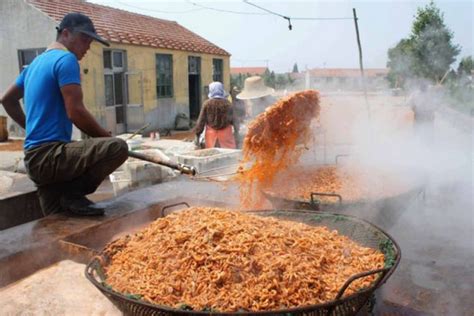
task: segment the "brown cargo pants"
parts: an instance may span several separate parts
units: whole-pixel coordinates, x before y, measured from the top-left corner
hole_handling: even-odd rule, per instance
[[[128,150],[126,142],[118,138],[94,138],[85,140],[67,143],[61,142],[53,142],[40,145],[25,151],[25,165],[28,175],[38,188],[38,196],[42,210],[45,215],[63,211],[60,204],[61,197],[76,198],[93,193],[104,179],[124,162],[128,156]]]

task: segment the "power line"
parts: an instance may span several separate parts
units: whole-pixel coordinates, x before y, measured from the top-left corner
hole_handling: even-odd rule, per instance
[[[353,20],[353,18],[349,17],[329,17],[325,18],[317,17],[319,18],[307,17],[291,17],[292,20]]]
[[[347,18],[341,17],[333,17],[324,18],[318,17],[292,17],[286,16],[259,6],[255,4],[251,3],[247,0],[244,0],[243,2],[258,8],[268,13],[249,12],[229,10],[215,8],[207,6],[188,0],[186,1],[197,8],[192,9],[180,11],[172,11],[152,9],[142,7],[122,2],[123,1],[114,1],[119,4],[127,7],[136,9],[144,11],[148,11],[160,13],[171,14],[182,14],[195,12],[205,10],[210,10],[219,12],[236,14],[243,15],[268,15],[270,14],[278,16],[288,20],[338,20],[351,20],[354,18],[348,17]]]
[[[229,10],[219,9],[202,5],[192,1],[188,0],[189,3],[202,9],[212,10],[214,11],[226,13],[230,13],[244,15],[269,15],[265,13],[251,12],[246,12]]]
[[[353,20],[353,17],[295,17],[285,16],[276,12],[267,9],[259,6],[250,2],[247,0],[243,0],[243,2],[258,8],[267,12],[271,14],[279,16],[283,18],[289,18],[292,20]]]
[[[243,2],[267,12],[268,13],[279,16],[283,18],[288,19],[289,17],[283,15],[267,9],[259,6],[255,4],[251,3],[247,0],[243,0]]]
[[[288,21],[288,26],[289,30],[292,30],[292,27],[291,20],[353,20],[353,18],[345,17],[333,17],[335,18],[330,17],[326,18],[316,17],[294,17],[286,16],[281,14],[262,7],[252,3],[247,0],[243,0],[243,2],[249,5],[253,6],[270,14],[278,16]]]
[[[200,11],[205,9],[203,8],[195,8],[187,10],[179,11],[170,11],[160,10],[145,8],[129,4],[121,2],[122,1],[115,1],[119,4],[128,7],[144,11],[148,11],[160,13],[171,14],[179,14],[195,12]]]
[[[286,16],[283,15],[272,11],[264,8],[257,5],[253,4],[246,0],[243,2],[258,8],[269,13],[283,18],[284,20],[285,18],[288,22],[288,27],[290,31],[292,30],[292,26],[290,17]]]

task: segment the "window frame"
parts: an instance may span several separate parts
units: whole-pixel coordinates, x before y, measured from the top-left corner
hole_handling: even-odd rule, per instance
[[[156,93],[157,99],[172,98],[174,97],[174,87],[173,64],[173,54],[161,54],[155,54],[156,86]],[[164,66],[165,69],[161,69],[160,66]],[[166,62],[169,65],[165,65]]]
[[[24,69],[39,55],[46,51],[46,47],[39,47],[41,48],[36,48],[18,49],[17,52],[18,56],[18,60],[19,68],[20,72]],[[26,52],[33,52],[35,53],[35,57],[27,64],[23,62],[25,62],[24,53]]]
[[[125,70],[123,66],[125,63],[126,51],[122,50],[112,49],[103,49],[104,84],[104,88],[105,106],[107,107],[125,104],[126,98],[123,87],[122,85],[119,89],[117,89],[115,80],[117,75],[121,74],[124,76],[121,78],[122,82],[121,85],[126,84],[125,79]],[[106,77],[111,75],[112,79],[112,96],[113,100],[112,104],[108,104],[107,91],[107,82]],[[122,67],[118,67],[114,66],[113,56],[118,53],[122,54],[121,55],[121,59]],[[111,68],[106,68],[106,64],[105,55],[110,53],[110,64]],[[122,99],[122,103],[117,103],[117,99]],[[121,94],[121,96],[117,96],[117,92]]]
[[[224,74],[223,67],[223,59],[221,58],[213,58],[212,63],[212,67],[213,71],[212,75],[213,77],[213,81],[218,81],[222,83],[223,83]],[[219,67],[217,66],[218,64],[219,66]]]

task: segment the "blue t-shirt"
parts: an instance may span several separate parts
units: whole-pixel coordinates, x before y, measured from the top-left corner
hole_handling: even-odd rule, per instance
[[[65,50],[54,49],[45,52],[35,58],[31,64],[26,68],[22,72],[16,80],[16,85],[24,90],[24,102],[26,118],[26,137],[24,147],[26,149],[45,143],[57,141],[66,142],[71,142],[72,127],[72,123],[68,118],[60,88],[66,85],[73,84],[80,84],[80,69],[78,61],[75,55]]]

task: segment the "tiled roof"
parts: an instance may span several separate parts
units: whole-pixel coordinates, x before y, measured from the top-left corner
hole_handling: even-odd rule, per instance
[[[59,24],[65,14],[72,12],[79,12],[85,14],[91,18],[98,34],[112,43],[119,43],[145,46],[202,53],[230,56],[228,52],[185,28],[174,21],[170,21],[151,17],[101,5],[94,4],[81,0],[26,0],[28,2],[51,18]]]
[[[260,75],[264,74],[265,70],[266,72],[267,67],[231,67],[231,74],[243,74]]]

